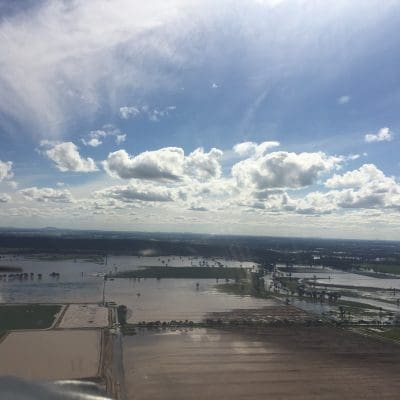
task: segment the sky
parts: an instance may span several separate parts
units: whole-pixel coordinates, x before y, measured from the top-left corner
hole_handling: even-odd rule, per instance
[[[133,231],[193,232],[203,233],[400,240],[400,1],[387,0],[217,0],[147,0],[77,0],[17,1],[0,0],[0,226],[47,227]]]

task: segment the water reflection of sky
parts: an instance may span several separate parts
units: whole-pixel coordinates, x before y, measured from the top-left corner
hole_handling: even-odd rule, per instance
[[[215,288],[216,280],[170,279],[148,279],[137,281],[130,279],[114,279],[116,280],[107,282],[106,299],[117,303],[126,305],[131,311],[128,322],[153,321],[183,320],[188,319],[195,321],[201,321],[207,313],[229,311],[233,309],[244,309],[259,308],[269,304],[268,300],[254,298],[249,296],[238,296],[221,292]],[[199,281],[199,289],[195,288]]]
[[[49,259],[27,258],[20,256],[2,256],[0,265],[10,265],[22,267],[24,272],[36,274],[33,279],[0,280],[0,302],[5,303],[61,303],[98,302],[102,301],[103,274],[111,270],[128,270],[148,266],[159,266],[166,265],[178,267],[185,266],[197,266],[201,265],[216,266],[220,263],[225,266],[236,267],[252,267],[254,263],[219,259],[207,259],[200,257],[182,257],[174,256],[160,257],[108,256],[106,264],[102,258],[90,260],[76,259]],[[224,310],[239,307],[240,303],[235,296],[218,293],[212,288],[215,282],[207,283],[202,279],[199,290],[195,292],[195,281],[171,280],[158,283],[153,289],[141,289],[143,295],[140,305],[143,309],[146,297],[150,303],[145,310],[154,314],[154,306],[157,302],[166,303],[166,307],[176,308],[177,316],[181,312],[186,315],[182,304],[187,302],[186,311],[191,305],[199,316],[205,311]],[[131,291],[131,282],[123,280],[116,280],[107,282],[107,298],[120,304],[136,304],[137,299],[136,290]],[[60,272],[60,279],[49,277],[50,272]],[[242,301],[244,305],[251,303],[250,299]],[[36,277],[39,273],[43,275],[41,281]]]
[[[117,270],[130,270],[137,269],[141,267],[152,266],[188,267],[205,266],[215,267],[220,266],[238,268],[242,267],[245,268],[252,268],[256,263],[251,262],[232,260],[227,260],[219,258],[213,258],[177,256],[170,256],[156,257],[150,256],[146,257],[134,256],[109,256],[107,262],[109,271],[117,268]]]
[[[316,283],[323,284],[349,286],[362,287],[377,288],[388,289],[393,288],[400,289],[400,279],[383,278],[377,278],[351,273],[333,273],[335,274],[330,274],[331,280],[323,279],[317,279]]]
[[[45,260],[18,257],[8,260],[3,258],[0,265],[13,265],[22,267],[24,272],[30,273],[34,273],[34,279],[24,279],[4,280],[0,281],[0,302],[17,303],[32,303],[39,302],[48,303],[91,302],[97,302],[101,301],[102,295],[102,278],[94,275],[97,273],[106,271],[104,265],[88,261],[71,259],[67,260]],[[60,273],[60,278],[53,278],[48,275],[52,272]],[[37,274],[42,274],[42,279],[38,279]]]
[[[347,272],[328,268],[317,268],[312,272],[292,272],[291,276],[295,278],[306,279],[311,279],[316,278],[316,283],[322,285],[329,285],[348,286],[363,287],[387,289],[393,288],[400,289],[400,279],[396,278],[377,278],[360,274]],[[302,267],[294,267],[293,271],[301,271]],[[284,273],[289,273],[285,271]]]

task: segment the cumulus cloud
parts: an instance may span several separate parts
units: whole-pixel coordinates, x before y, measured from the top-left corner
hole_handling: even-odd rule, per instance
[[[16,189],[18,186],[18,182],[14,181],[10,180],[12,181],[8,181],[7,183],[9,187],[10,186],[12,189]]]
[[[100,139],[96,138],[92,138],[88,140],[84,139],[82,139],[83,144],[87,146],[96,147],[102,144],[102,141]]]
[[[10,196],[7,194],[1,194],[0,192],[0,203],[6,203],[11,201],[11,196]]]
[[[134,178],[139,179],[161,181],[168,182],[179,181],[187,175],[201,179],[217,177],[221,176],[221,169],[219,161],[223,151],[213,148],[207,154],[203,149],[199,148],[195,150],[186,157],[182,148],[172,147],[167,147],[153,151],[147,151],[134,156],[129,155],[125,150],[120,150],[110,153],[107,159],[103,163],[104,168],[110,175],[126,179]]]
[[[339,207],[344,208],[353,208],[357,209],[364,208],[383,208],[392,206],[390,200],[386,193],[380,192],[375,192],[369,189],[372,188],[364,188],[364,189],[356,191],[355,190],[347,189],[337,193],[337,203]]]
[[[241,207],[246,207],[247,209],[264,210],[269,212],[273,212],[292,211],[295,207],[292,202],[289,196],[285,191],[280,191],[276,190],[274,191],[270,191],[268,194],[264,193],[264,196],[258,196],[257,192],[244,193],[235,200],[234,199],[233,204],[236,204]]]
[[[74,200],[72,195],[69,190],[66,189],[62,190],[50,188],[43,188],[31,187],[29,188],[23,189],[19,191],[26,199],[30,200],[34,200],[40,202],[45,202],[66,203],[72,203]]]
[[[310,153],[292,153],[281,151],[271,153],[264,155],[251,157],[237,163],[232,168],[232,175],[236,180],[239,186],[244,187],[253,187],[259,190],[271,188],[298,188],[312,185],[322,173],[327,172],[338,166],[342,159],[338,157],[329,156],[322,152]]]
[[[111,175],[126,179],[135,178],[140,179],[166,181],[175,181],[179,180],[183,173],[184,151],[180,148],[170,147],[154,151],[147,151],[135,156],[131,156],[124,150],[119,150],[109,154],[107,160],[103,162],[104,169]]]
[[[244,142],[236,144],[233,148],[234,152],[241,156],[245,156],[254,155],[260,156],[267,152],[267,151],[272,148],[277,147],[281,144],[280,143],[276,141],[266,141],[259,144],[258,144],[254,142],[251,142],[247,141],[249,142]]]
[[[338,209],[337,198],[337,194],[340,193],[336,191],[324,192],[316,191],[309,193],[302,198],[293,200],[294,209],[297,213],[302,214],[308,215],[317,214],[328,214]]]
[[[356,170],[348,171],[341,175],[335,174],[325,182],[325,186],[334,190],[326,192],[317,191],[308,193],[303,197],[294,200],[296,212],[302,214],[325,214],[340,210],[352,209],[356,210],[369,209],[382,209],[399,210],[400,194],[400,186],[396,181],[394,177],[388,177],[373,164],[365,164]]]
[[[138,107],[134,106],[126,106],[120,107],[119,112],[121,119],[129,119],[134,118],[141,114],[146,116],[150,121],[157,122],[162,118],[168,116],[170,112],[175,110],[177,106],[168,106],[162,109],[152,108],[146,105]]]
[[[329,188],[360,188],[369,183],[374,182],[393,182],[393,178],[389,178],[385,176],[383,172],[377,168],[374,164],[365,164],[359,168],[359,169],[347,172],[342,175],[335,174],[324,183]]]
[[[123,143],[126,139],[126,134],[122,134],[120,130],[112,125],[106,125],[100,130],[96,130],[92,131],[84,138],[82,138],[82,143],[87,146],[97,147],[103,143],[104,138],[111,136],[115,138],[115,144],[119,144]]]
[[[171,192],[167,189],[162,187],[158,187],[151,185],[143,185],[138,183],[134,184],[125,185],[115,186],[108,188],[95,192],[95,197],[100,197],[110,199],[115,199],[124,202],[132,202],[136,201],[149,202],[169,202],[173,200]]]
[[[335,196],[338,206],[344,208],[397,208],[400,200],[400,186],[396,181],[394,177],[388,177],[373,164],[365,164],[357,170],[349,171],[342,175],[335,175],[326,181],[326,186],[332,188],[341,188],[344,190],[338,191],[331,191]]]
[[[394,138],[392,133],[388,127],[384,127],[379,130],[376,134],[366,134],[365,137],[365,141],[368,143],[379,142],[386,141],[390,141]]]
[[[127,135],[125,134],[117,134],[115,138],[115,142],[117,145],[121,144],[126,141],[126,139]]]
[[[133,106],[122,106],[124,107],[120,107],[119,112],[121,118],[124,119],[134,118],[136,116],[140,114],[140,110],[137,107]]]
[[[221,175],[221,166],[219,161],[223,154],[221,150],[213,148],[207,153],[204,152],[204,149],[198,148],[188,155],[185,159],[184,167],[188,174],[202,179],[215,178],[219,178]]]
[[[96,147],[100,146],[103,142],[98,138],[96,137],[92,137],[94,138],[86,139],[82,139],[82,143],[86,146]]]
[[[84,158],[80,155],[77,147],[74,143],[70,142],[64,142],[53,145],[50,145],[51,147],[45,151],[46,156],[55,163],[57,169],[63,172],[69,171],[78,172],[90,172],[97,171],[96,164],[92,158]],[[46,146],[46,143],[42,142],[42,146]]]
[[[0,160],[0,182],[6,179],[10,179],[13,177],[12,166],[13,168],[13,163],[10,161],[4,162]]]
[[[204,212],[209,211],[206,207],[200,206],[194,206],[194,205],[189,208],[190,211]]]

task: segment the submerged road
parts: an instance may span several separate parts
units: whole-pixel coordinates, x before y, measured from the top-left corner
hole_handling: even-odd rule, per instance
[[[109,340],[109,347],[111,351],[109,362],[109,369],[106,373],[110,379],[106,379],[109,386],[107,389],[110,395],[117,400],[126,400],[126,395],[124,374],[122,340],[122,334],[119,327],[117,308],[113,305],[110,309],[111,323],[112,328],[110,329]]]

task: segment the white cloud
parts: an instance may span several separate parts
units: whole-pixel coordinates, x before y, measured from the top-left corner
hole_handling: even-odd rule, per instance
[[[298,188],[312,185],[322,173],[327,172],[337,167],[342,160],[341,158],[329,156],[322,152],[312,153],[292,153],[282,151],[270,153],[265,155],[251,157],[239,162],[232,167],[232,174],[239,186],[259,188],[259,190],[271,188]]]
[[[124,107],[120,107],[119,111],[121,118],[126,119],[133,118],[140,114],[140,110],[137,107],[133,106],[122,106]]]
[[[64,189],[64,190],[55,189],[51,188],[43,188],[32,187],[20,190],[20,192],[26,199],[30,200],[34,200],[40,202],[46,202],[67,203],[72,203],[74,200],[72,195],[69,190]]]
[[[11,196],[10,196],[7,194],[1,194],[0,192],[0,203],[7,203],[11,201]]]
[[[253,142],[244,142],[236,144],[233,148],[234,152],[241,156],[247,156],[254,155],[261,156],[272,148],[280,146],[280,143],[276,141],[266,141],[259,144]]]
[[[157,122],[164,117],[168,116],[170,113],[176,109],[176,106],[168,106],[162,109],[152,108],[146,105],[140,107],[132,106],[128,106],[120,107],[119,112],[121,119],[129,119],[134,118],[140,114],[144,114],[150,121]]]
[[[349,171],[341,175],[335,174],[325,182],[325,185],[330,188],[360,188],[369,183],[374,182],[389,182],[387,181],[393,182],[393,178],[389,178],[385,176],[383,172],[377,168],[374,164],[365,164],[357,170]]]
[[[82,138],[82,143],[86,146],[97,147],[102,144],[104,139],[107,137],[115,137],[115,143],[118,145],[122,143],[126,140],[126,134],[122,134],[120,130],[112,125],[106,125],[100,130],[94,130],[89,133],[85,138]]]
[[[393,135],[391,131],[390,131],[388,127],[384,127],[379,130],[376,134],[366,134],[365,137],[365,141],[368,143],[379,142],[386,141],[390,141],[393,139]]]
[[[221,150],[213,148],[207,153],[204,152],[205,149],[199,148],[190,153],[186,158],[184,167],[188,174],[192,176],[198,177],[200,179],[219,178],[221,175],[221,166],[219,161],[223,154]]]
[[[80,155],[77,147],[74,143],[70,142],[64,142],[52,146],[50,149],[45,150],[45,153],[49,159],[53,161],[58,169],[63,172],[69,171],[78,172],[90,172],[97,171],[96,164],[92,158],[84,158]]]
[[[256,3],[260,5],[265,6],[270,8],[274,8],[285,2],[287,0],[252,0]]]
[[[119,150],[109,154],[107,159],[103,163],[104,168],[109,175],[127,179],[135,178],[138,179],[176,182],[182,179],[186,176],[194,177],[201,179],[215,178],[221,176],[221,167],[219,161],[223,151],[213,148],[207,154],[200,147],[185,157],[183,148],[171,147],[167,147],[153,151],[148,151],[141,153],[136,156],[131,156],[124,150]]]
[[[58,137],[66,133],[65,123],[78,117],[92,116],[120,93],[131,93],[135,90],[152,88],[170,84],[161,71],[155,76],[154,69],[150,68],[155,59],[170,59],[174,64],[180,53],[164,34],[172,20],[179,19],[180,12],[199,2],[194,0],[154,0],[149,4],[128,0],[118,0],[112,5],[108,0],[76,1],[66,4],[62,1],[43,1],[36,7],[0,21],[0,53],[8,55],[0,64],[0,91],[9,93],[8,99],[0,98],[0,112],[34,131]]]
[[[92,138],[88,140],[84,139],[82,139],[82,143],[87,146],[96,147],[97,147],[103,143],[100,139],[96,138]]]
[[[126,136],[126,134],[118,134],[117,136],[116,134],[115,141],[117,145],[121,144],[126,141],[127,134]]]
[[[154,122],[158,122],[160,119],[169,115],[171,111],[173,111],[177,108],[174,106],[169,106],[163,109],[153,109],[147,110],[147,113],[150,120]]]
[[[19,188],[18,187],[18,182],[14,181],[8,181],[7,184],[13,189]]]
[[[399,209],[400,193],[400,186],[393,177],[387,176],[373,164],[365,164],[356,170],[348,171],[340,176],[336,174],[326,181],[325,185],[330,188],[342,190],[332,190],[324,193],[320,192],[311,192],[297,202],[297,211],[301,213],[304,209],[309,213],[321,213],[332,212],[339,209],[391,209],[395,210]]]
[[[212,89],[216,89],[219,88],[219,85],[214,82],[215,83],[212,83],[211,87]]]
[[[13,163],[10,161],[4,162],[0,160],[0,182],[6,179],[10,179],[13,177],[12,166],[13,168]]]
[[[294,200],[295,207],[294,208],[296,212],[300,214],[311,215],[315,214],[317,215],[324,214],[328,214],[333,212],[338,209],[337,200],[337,192],[329,192],[325,193],[317,191],[308,194],[302,198]]]
[[[356,209],[367,208],[381,208],[390,207],[390,199],[387,203],[388,197],[386,193],[378,192],[371,191],[370,188],[365,188],[357,191],[350,189],[346,189],[342,191],[337,193],[337,203],[339,207],[344,208],[352,208]]]
[[[278,82],[284,69],[291,76],[317,62],[322,71],[335,74],[327,55],[339,48],[327,50],[319,41],[321,31],[326,32],[326,41],[333,44],[342,42],[345,28],[353,19],[352,2],[330,2],[329,10],[320,2],[310,10],[299,3],[287,7],[287,12],[272,13],[256,6],[256,2],[222,1],[216,6],[212,1],[188,0],[155,0],[148,2],[125,0],[102,0],[63,2],[65,1],[40,1],[38,6],[9,18],[2,19],[0,27],[0,54],[7,54],[0,66],[0,91],[8,94],[7,98],[0,98],[0,112],[34,131],[58,137],[68,132],[68,121],[83,117],[90,118],[108,107],[115,111],[122,104],[130,104],[131,98],[147,97],[158,89],[175,89],[187,83],[181,76],[187,71],[192,74],[195,67],[212,61],[216,73],[223,67],[233,68],[238,49],[246,48],[247,68],[243,70],[243,76],[259,77],[248,81],[251,88],[270,87]],[[341,29],[331,30],[331,15],[336,15]],[[228,36],[220,28],[231,24],[232,28]],[[258,1],[263,4],[276,4],[278,0]],[[299,48],[306,57],[295,57]],[[383,11],[374,23],[381,22],[384,17]],[[304,22],[309,29],[309,34],[304,35]],[[368,8],[371,12],[376,5],[374,0]],[[265,74],[266,62],[270,66]],[[258,32],[256,41],[253,32]]]
[[[166,181],[176,181],[180,179],[183,173],[184,153],[182,149],[174,147],[168,147],[154,151],[147,151],[135,156],[131,156],[124,150],[119,150],[109,154],[107,160],[103,162],[104,169],[111,175],[126,179],[135,178],[140,179]]]
[[[350,102],[351,98],[349,95],[344,95],[340,97],[337,100],[338,104],[342,105],[346,104]]]
[[[115,186],[108,188],[95,192],[95,197],[99,197],[109,199],[115,199],[124,202],[133,202],[137,201],[148,202],[169,202],[173,200],[171,192],[167,189],[162,187],[151,185],[144,185],[137,182],[127,185]]]
[[[193,205],[188,209],[191,211],[204,212],[209,211],[206,207]]]

